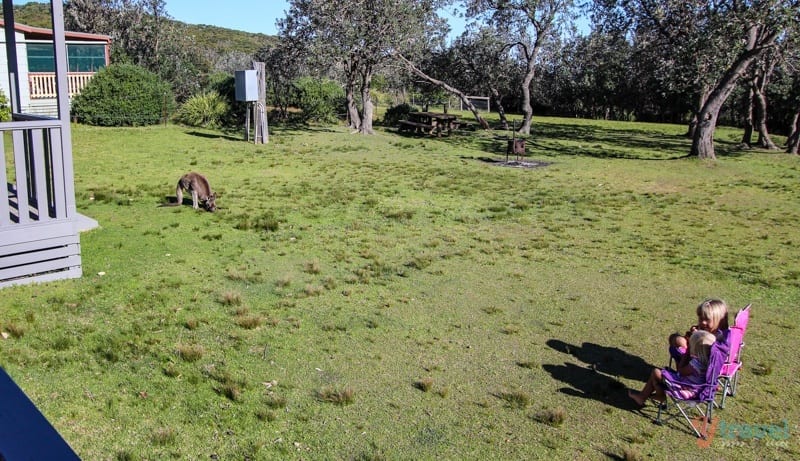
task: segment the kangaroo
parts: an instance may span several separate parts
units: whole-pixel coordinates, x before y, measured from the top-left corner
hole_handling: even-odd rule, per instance
[[[199,201],[206,211],[213,212],[217,209],[215,201],[218,194],[212,192],[208,180],[201,174],[195,172],[191,172],[182,176],[178,182],[176,187],[177,205],[183,204],[183,191],[192,192],[193,209],[199,209]]]

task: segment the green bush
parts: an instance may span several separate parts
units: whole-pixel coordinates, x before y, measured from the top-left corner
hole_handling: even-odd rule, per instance
[[[103,126],[137,126],[157,124],[162,121],[167,114],[171,112],[174,106],[174,95],[169,85],[153,73],[141,67],[129,64],[114,64],[100,71],[73,101],[72,114],[81,123]]]
[[[383,126],[392,126],[396,125],[399,120],[403,120],[408,118],[408,113],[418,111],[419,109],[406,103],[404,103],[388,108],[385,113],[383,119]]]
[[[211,128],[218,128],[222,126],[227,115],[231,108],[228,103],[217,91],[204,91],[189,98],[177,111],[174,120],[179,123],[191,126],[197,126]]]
[[[4,122],[11,121],[12,118],[10,105],[7,97],[0,88],[0,122]]]
[[[343,88],[337,83],[331,80],[319,79],[308,77],[303,77],[295,81],[294,85],[297,89],[299,94],[297,104],[302,111],[303,117],[306,121],[313,121],[325,123],[334,123],[337,119],[337,113],[341,112],[345,112],[345,97]]]

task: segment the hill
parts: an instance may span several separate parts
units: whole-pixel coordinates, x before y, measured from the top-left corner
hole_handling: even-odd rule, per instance
[[[202,48],[215,51],[221,54],[232,51],[237,51],[252,55],[266,43],[272,40],[277,41],[277,37],[264,34],[246,32],[209,25],[195,25],[173,20],[175,26],[184,28],[187,35],[193,37],[195,44]],[[32,2],[14,7],[15,22],[35,27],[51,28],[50,9],[48,4]]]

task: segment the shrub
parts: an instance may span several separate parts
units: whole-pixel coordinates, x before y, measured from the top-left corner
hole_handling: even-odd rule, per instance
[[[174,105],[174,96],[169,85],[153,73],[141,67],[129,64],[117,64],[103,69],[89,82],[80,95],[75,97],[72,107],[72,114],[81,123],[103,126],[137,126],[158,124]]]
[[[227,115],[230,110],[228,102],[216,91],[204,91],[189,98],[178,110],[174,118],[176,122],[190,126],[197,126],[211,128],[218,128],[222,126]]]
[[[330,80],[317,79],[309,77],[303,77],[295,81],[294,85],[297,89],[299,93],[297,104],[302,111],[303,117],[306,121],[313,121],[327,123],[334,123],[337,119],[337,113],[345,111],[345,106],[344,91],[338,83]]]
[[[398,105],[388,108],[384,114],[383,123],[384,126],[392,126],[396,125],[399,120],[403,120],[408,118],[408,113],[418,111],[418,109],[406,103],[403,103]]]
[[[228,73],[217,72],[209,77],[208,91],[217,92],[228,105],[228,110],[220,122],[223,127],[241,127],[244,122],[247,115],[247,107],[248,103],[243,101],[237,101],[235,98],[235,80],[234,76]]]
[[[8,99],[4,92],[0,88],[0,122],[12,121],[11,110]]]

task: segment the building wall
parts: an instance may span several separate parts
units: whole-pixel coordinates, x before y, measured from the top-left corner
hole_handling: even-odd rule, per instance
[[[15,35],[18,63],[18,68],[20,75],[19,79],[20,99],[20,108],[25,108],[30,106],[30,94],[28,78],[28,73],[27,52],[24,34],[16,31]],[[0,77],[0,87],[10,102],[11,93],[10,88],[8,61],[6,50],[5,32],[4,27],[0,27]]]

